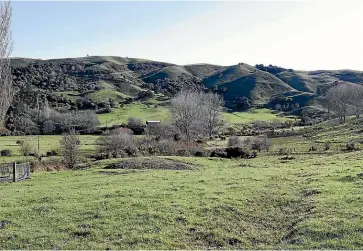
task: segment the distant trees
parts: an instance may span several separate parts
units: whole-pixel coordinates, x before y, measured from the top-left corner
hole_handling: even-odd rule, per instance
[[[341,122],[345,122],[347,116],[355,114],[358,119],[363,111],[363,86],[358,84],[344,83],[339,83],[329,89],[323,99],[324,106],[328,109],[329,114],[333,114],[339,117]]]
[[[242,110],[250,108],[252,105],[252,101],[248,98],[244,96],[240,97],[238,97],[234,100],[233,104],[236,109],[238,110]]]
[[[12,79],[12,74],[10,66],[10,58],[9,58],[13,48],[10,26],[11,26],[12,9],[10,1],[1,1],[0,4],[0,126],[4,126],[6,115],[11,104],[15,94],[15,90]]]
[[[188,142],[194,137],[199,136],[211,135],[214,131],[221,123],[220,113],[222,109],[223,100],[217,94],[207,93],[200,91],[181,90],[171,101],[171,108],[170,110],[172,119],[174,124],[185,137]]]

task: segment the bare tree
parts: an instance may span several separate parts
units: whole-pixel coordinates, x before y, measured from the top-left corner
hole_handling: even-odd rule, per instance
[[[353,108],[353,111],[356,117],[358,119],[363,112],[363,86],[359,84],[352,84],[348,86],[348,94],[350,97],[348,100],[349,105]]]
[[[10,1],[1,1],[0,4],[0,98],[0,126],[4,125],[7,112],[11,104],[15,94],[15,89],[13,85],[11,70],[10,65],[10,55],[12,51],[13,47],[10,27],[11,25],[12,9]]]
[[[206,119],[207,119],[206,123],[208,136],[212,136],[215,132],[215,130],[217,130],[222,126],[221,111],[222,111],[224,102],[222,97],[217,94],[211,93],[201,94],[205,112],[207,116]]]
[[[185,135],[187,141],[189,141],[196,136],[203,136],[207,134],[212,134],[214,130],[220,123],[220,112],[222,108],[222,99],[217,96],[199,91],[181,90],[171,101],[171,116],[175,126]]]
[[[345,122],[346,116],[354,114],[358,119],[363,111],[363,86],[358,84],[346,83],[340,83],[330,88],[324,98],[324,104],[327,108],[329,113],[333,112],[339,117],[341,122]]]
[[[63,134],[62,138],[60,141],[61,152],[62,152],[64,163],[67,168],[74,168],[77,163],[79,159],[79,155],[80,141],[79,137],[76,134],[74,130],[72,130],[68,133]]]
[[[349,108],[350,107],[349,100],[351,98],[349,94],[349,86],[346,84],[339,84],[330,88],[325,96],[325,105],[328,109],[328,110],[333,112],[339,117],[341,122],[345,122],[346,118],[348,114]]]
[[[97,141],[98,149],[98,153],[111,157],[121,157],[126,150],[133,146],[134,146],[134,139],[132,135],[128,133],[119,133],[117,134],[112,134],[105,136],[101,136]]]

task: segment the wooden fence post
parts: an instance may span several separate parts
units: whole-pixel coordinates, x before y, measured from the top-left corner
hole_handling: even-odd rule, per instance
[[[16,162],[14,162],[13,165],[13,182],[16,182]]]

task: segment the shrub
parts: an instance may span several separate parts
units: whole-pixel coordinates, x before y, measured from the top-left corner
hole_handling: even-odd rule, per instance
[[[270,140],[266,137],[255,137],[251,139],[251,149],[254,150],[258,150],[260,152],[262,150],[266,150],[268,152],[270,148],[271,144]]]
[[[11,135],[11,131],[4,127],[0,127],[0,136],[7,136]]]
[[[226,148],[227,158],[247,158],[249,157],[249,153],[247,149],[240,147],[228,147],[230,148]]]
[[[2,150],[0,152],[0,156],[7,157],[13,156],[12,155],[11,150],[7,149]]]
[[[210,155],[210,157],[216,157],[223,158],[227,158],[227,154],[225,150],[226,149],[216,149],[212,151]]]
[[[166,124],[156,124],[154,125],[149,125],[146,129],[146,134],[152,136],[154,136],[157,140],[168,139],[173,139],[175,135],[178,134],[178,131],[176,127],[172,125]],[[182,139],[177,137],[177,140],[173,140],[177,141]]]
[[[121,133],[121,134],[102,136],[97,140],[98,147],[98,151],[100,154],[107,155],[110,157],[121,157],[126,155],[125,150],[129,148],[134,147],[134,139],[132,135],[125,133]],[[131,153],[131,150],[128,152]]]
[[[249,157],[250,158],[256,158],[257,156],[257,152],[253,151]]]
[[[125,127],[120,127],[113,129],[107,133],[110,135],[116,135],[125,134],[132,135],[133,133],[134,132],[130,129]]]
[[[328,151],[330,148],[330,147],[329,143],[325,142],[324,145],[324,151]]]
[[[42,129],[44,135],[45,134],[52,134],[54,133],[56,129],[56,125],[55,125],[54,121],[50,120],[45,120],[47,121],[44,121]]]
[[[350,151],[357,150],[356,145],[355,147],[355,142],[351,141],[347,142],[346,146],[346,150]]]
[[[50,150],[52,151],[48,151],[46,154],[47,157],[56,156],[57,156],[57,151],[55,150]]]
[[[230,138],[229,136],[228,142],[228,146],[230,147],[234,147],[241,146],[242,144],[242,140],[237,136],[231,136]]]
[[[33,147],[31,143],[27,141],[21,141],[20,144],[21,142],[21,147],[20,149],[21,153],[25,156],[30,156],[31,153],[33,149]]]
[[[281,155],[286,155],[287,153],[287,149],[285,148],[281,148],[278,150],[278,154]]]
[[[58,159],[48,159],[50,160],[42,161],[34,160],[30,162],[30,168],[31,172],[40,171],[52,171],[65,170],[66,168],[64,164]]]
[[[141,119],[131,117],[131,118],[128,119],[128,123],[127,124],[128,128],[129,128],[133,131],[135,135],[141,135],[144,131],[144,124],[141,120]]]
[[[309,152],[316,151],[318,150],[316,145],[314,144],[312,144],[309,148]]]
[[[24,140],[17,140],[16,143],[18,145],[22,145],[24,142]]]
[[[192,156],[197,157],[207,157],[208,155],[208,154],[204,149],[200,148],[191,148],[189,151]]]
[[[68,168],[75,168],[76,165],[79,161],[79,154],[80,140],[78,136],[76,135],[74,131],[69,132],[71,133],[63,134],[61,141],[60,139],[60,143],[63,159],[64,165]]]

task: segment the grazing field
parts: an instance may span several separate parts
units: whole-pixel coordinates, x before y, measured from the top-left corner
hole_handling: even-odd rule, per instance
[[[110,125],[119,124],[127,122],[129,117],[134,117],[139,118],[145,121],[148,120],[155,120],[168,121],[170,116],[168,108],[164,106],[159,106],[155,108],[153,105],[149,106],[142,104],[129,104],[131,105],[126,105],[122,108],[118,108],[114,109],[112,113],[103,114],[97,115],[100,121],[103,126]],[[279,116],[271,110],[267,109],[253,109],[243,112],[231,112],[233,113],[225,112],[223,114],[223,118],[229,123],[250,123],[257,120],[264,121],[271,121],[275,120],[282,121],[291,120],[292,118],[285,117]]]
[[[33,174],[31,180],[17,183],[0,184],[0,249],[200,249],[204,248],[289,249],[361,249],[363,245],[362,233],[363,223],[361,212],[363,205],[363,186],[362,171],[363,159],[361,151],[330,156],[326,155],[302,155],[288,161],[281,160],[279,156],[265,156],[248,160],[230,160],[199,158],[167,158],[171,160],[179,160],[195,167],[191,170],[111,169],[102,169],[106,164],[115,160],[99,163],[89,170],[40,173]]]
[[[29,142],[32,147],[32,152],[37,152],[38,146],[38,136],[8,136],[4,137],[0,137],[0,150],[8,149],[11,150],[13,157],[0,157],[0,162],[7,162],[15,160],[21,161],[23,159],[29,159],[22,156],[20,151],[21,147],[16,141],[24,141]],[[59,146],[60,146],[59,142],[62,136],[58,135],[53,135],[49,136],[45,135],[41,135],[39,139],[39,147],[40,145],[39,153],[44,155],[48,151],[54,150],[59,151]],[[81,145],[80,149],[83,155],[89,155],[94,152],[95,144],[96,139],[97,140],[98,136],[88,135],[80,135],[79,137],[81,141]]]
[[[100,121],[102,126],[108,126],[118,124],[126,123],[130,117],[140,118],[144,121],[149,120],[159,120],[164,121],[168,120],[169,116],[169,112],[167,108],[162,106],[155,107],[153,106],[148,107],[147,105],[143,104],[129,104],[131,105],[126,105],[122,108],[117,108],[112,111],[112,113],[100,114],[98,117]]]
[[[285,121],[291,119],[291,118],[284,117],[280,116],[273,111],[269,109],[250,109],[250,110],[243,112],[238,112],[224,113],[223,115],[227,122],[234,123],[250,123],[257,120],[262,121],[273,121],[271,120]]]

